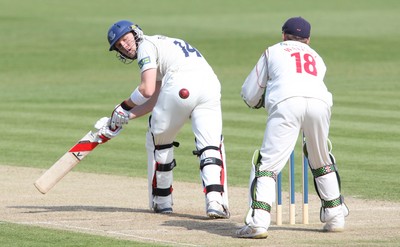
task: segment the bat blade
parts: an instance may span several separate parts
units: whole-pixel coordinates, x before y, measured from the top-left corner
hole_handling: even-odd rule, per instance
[[[98,134],[90,131],[81,139],[66,153],[36,180],[34,184],[37,189],[43,194],[45,194],[51,189],[68,173],[98,145],[97,138],[98,140]]]

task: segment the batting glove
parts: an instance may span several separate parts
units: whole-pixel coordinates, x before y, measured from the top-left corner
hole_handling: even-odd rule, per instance
[[[122,104],[117,105],[111,115],[110,129],[115,130],[120,127],[121,127],[125,124],[128,124],[129,121],[130,111],[132,108],[133,107],[129,107],[125,102],[120,103]]]
[[[98,138],[99,136],[98,143],[102,144],[103,143],[104,143],[118,135],[122,129],[122,127],[119,127],[113,130],[110,129],[110,118],[106,117],[103,117],[97,121],[94,127],[97,129],[98,129]]]

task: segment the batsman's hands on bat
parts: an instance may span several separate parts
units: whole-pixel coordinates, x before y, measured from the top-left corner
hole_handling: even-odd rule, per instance
[[[114,130],[124,125],[129,123],[130,111],[132,108],[133,107],[129,107],[124,100],[124,102],[123,102],[115,107],[111,115],[110,129]]]
[[[122,129],[122,127],[117,127],[116,129],[112,130],[111,131],[110,125],[111,119],[107,117],[103,117],[97,121],[94,127],[97,129],[98,129],[98,143],[100,144],[104,143],[118,135]]]

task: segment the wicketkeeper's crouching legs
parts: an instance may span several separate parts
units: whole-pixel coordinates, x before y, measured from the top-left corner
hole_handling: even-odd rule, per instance
[[[207,215],[211,218],[230,218],[228,196],[227,177],[227,173],[225,159],[225,153],[223,141],[223,138],[221,138],[220,146],[208,146],[201,149],[198,149],[192,153],[198,156],[200,160],[200,173],[203,185],[205,195],[206,203],[206,209]]]
[[[250,175],[249,184],[250,191],[249,198],[249,210],[245,219],[245,226],[237,231],[237,236],[243,238],[266,238],[268,235],[268,231],[271,221],[271,207],[275,200],[275,187],[277,175],[274,172],[265,170],[260,170],[261,162],[262,157],[259,150],[256,150],[253,155],[252,162],[252,167]]]

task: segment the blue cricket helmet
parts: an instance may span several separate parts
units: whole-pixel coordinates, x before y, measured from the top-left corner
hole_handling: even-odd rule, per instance
[[[121,20],[115,23],[109,28],[107,37],[108,39],[109,45],[110,43],[109,51],[116,50],[115,45],[115,44],[120,38],[126,34],[126,33],[131,32],[134,34],[135,39],[137,46],[142,41],[143,37],[143,33],[140,27],[132,22],[127,20]]]

